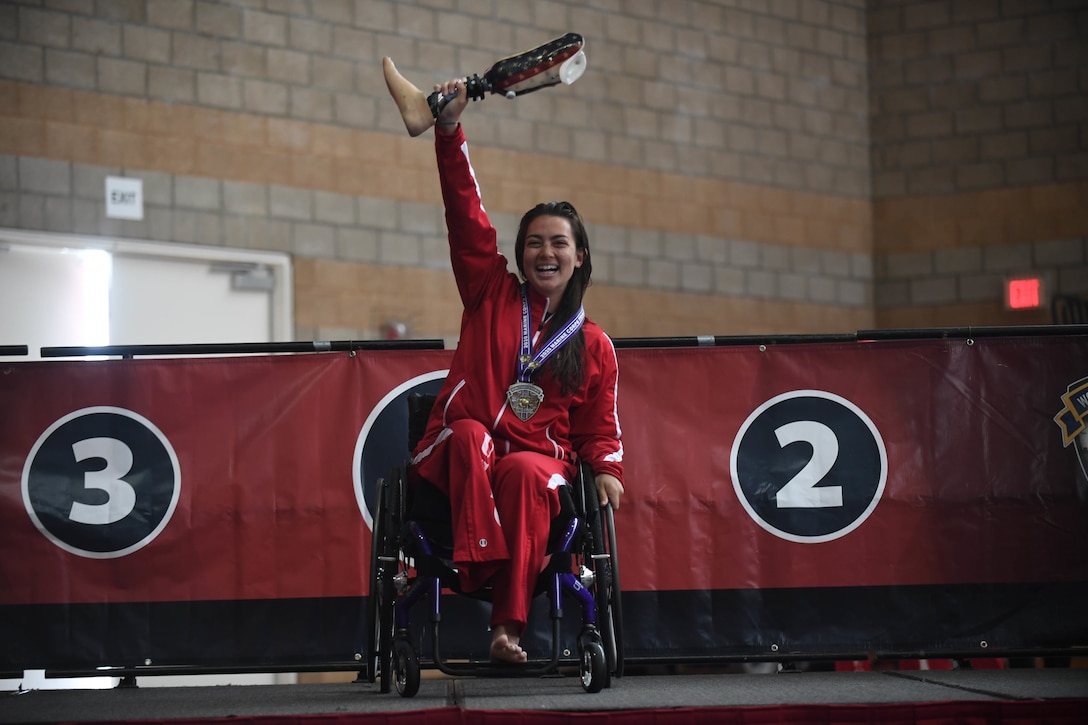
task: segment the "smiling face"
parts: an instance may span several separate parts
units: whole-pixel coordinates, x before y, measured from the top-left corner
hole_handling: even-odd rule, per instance
[[[570,221],[563,216],[541,215],[529,222],[520,261],[520,268],[529,285],[538,293],[549,299],[549,310],[556,308],[575,270],[583,265],[585,249],[578,249]]]

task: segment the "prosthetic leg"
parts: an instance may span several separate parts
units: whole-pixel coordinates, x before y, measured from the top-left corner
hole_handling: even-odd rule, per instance
[[[586,65],[583,37],[575,33],[567,34],[530,50],[499,60],[480,76],[475,74],[466,79],[466,90],[471,100],[481,100],[488,93],[499,94],[511,99],[517,96],[560,83],[571,84],[583,75]],[[450,98],[435,92],[427,96],[398,72],[391,58],[383,57],[383,72],[388,90],[397,105],[410,136],[415,137],[432,127]]]

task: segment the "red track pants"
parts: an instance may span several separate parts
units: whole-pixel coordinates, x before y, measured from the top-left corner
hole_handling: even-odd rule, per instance
[[[557,489],[572,477],[575,468],[567,462],[533,452],[516,452],[496,457],[492,439],[485,426],[473,420],[460,420],[452,423],[439,435],[434,445],[415,462],[414,472],[445,492],[450,499],[454,540],[454,564],[458,568],[463,592],[478,590],[490,577],[493,585],[492,625],[512,625],[518,633],[524,629],[537,578],[544,565],[551,519],[558,514],[560,507]]]

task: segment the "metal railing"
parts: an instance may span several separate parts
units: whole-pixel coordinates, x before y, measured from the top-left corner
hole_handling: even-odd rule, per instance
[[[141,356],[198,355],[269,354],[331,352],[352,352],[366,350],[444,350],[444,342],[440,339],[422,339],[418,340],[321,341],[253,343],[158,344],[91,346],[58,346],[41,348],[41,357],[46,358],[98,356],[130,358]]]
[[[1009,326],[976,326],[859,330],[853,333],[741,335],[695,335],[691,336],[616,338],[612,341],[617,349],[626,348],[757,346],[833,343],[855,343],[900,340],[935,339],[971,339],[1005,337],[1088,335],[1088,323]],[[92,357],[119,357],[127,359],[143,356],[265,354],[372,351],[377,350],[442,350],[445,346],[442,339],[421,339],[417,340],[361,340],[248,343],[161,344],[90,346],[59,346],[41,347],[41,358]],[[27,345],[0,345],[0,356],[24,356],[30,353]]]
[[[1021,337],[1075,335],[1088,335],[1088,324],[996,326],[862,330],[852,333],[830,334],[798,334],[723,336],[696,336],[649,338],[618,338],[613,340],[615,348],[690,347],[744,346],[828,343],[874,342],[879,341],[931,339],[972,339],[998,337]]]

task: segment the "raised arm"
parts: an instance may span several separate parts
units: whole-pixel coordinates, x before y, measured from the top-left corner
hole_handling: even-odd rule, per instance
[[[451,254],[451,261],[459,293],[466,310],[472,310],[483,300],[484,292],[494,275],[505,274],[507,261],[498,254],[496,231],[490,222],[481,200],[479,187],[469,157],[467,144],[460,125],[460,118],[467,101],[463,79],[435,85],[435,90],[446,95],[455,94],[438,118],[435,128],[435,144]]]

